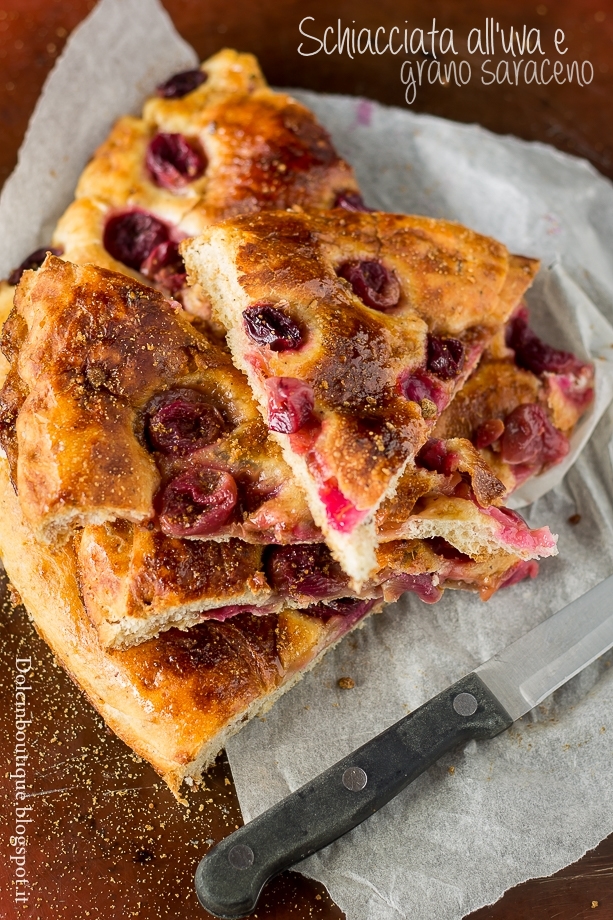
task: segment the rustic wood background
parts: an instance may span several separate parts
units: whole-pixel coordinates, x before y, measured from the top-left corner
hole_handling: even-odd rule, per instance
[[[111,736],[66,676],[57,668],[20,608],[13,610],[7,599],[0,627],[0,738],[12,737],[12,679],[16,654],[31,655],[36,665],[33,697],[37,718],[31,732],[31,800],[36,818],[28,850],[28,870],[32,888],[28,906],[19,910],[12,904],[9,829],[0,838],[0,918],[26,917],[54,920],[61,918],[203,918],[190,882],[201,852],[241,823],[228,765],[222,756],[207,780],[207,787],[192,796],[189,813],[179,806],[147,765],[137,761],[119,740]],[[613,179],[613,4],[612,0],[416,0],[402,6],[395,0],[183,0],[165,0],[179,30],[203,58],[225,45],[256,53],[271,84],[363,95],[391,104],[405,105],[397,57],[298,56],[298,24],[304,16],[314,16],[316,35],[339,18],[358,27],[401,24],[428,29],[434,16],[440,28],[451,27],[458,38],[492,16],[506,29],[513,25],[541,28],[551,49],[555,28],[565,30],[569,60],[591,60],[595,76],[590,86],[560,85],[483,86],[475,80],[465,87],[422,86],[413,108],[465,122],[477,122],[494,131],[539,140],[590,160],[600,172]],[[30,115],[45,78],[70,32],[94,5],[93,0],[0,0],[0,185],[11,172]],[[551,878],[533,880],[508,892],[497,904],[472,914],[470,920],[613,920],[613,835],[584,858]],[[256,915],[261,920],[337,920],[343,916],[321,887],[289,872],[268,886]],[[13,790],[7,776],[12,753],[9,746],[0,751],[0,815],[11,814]],[[470,57],[458,41],[460,56]]]

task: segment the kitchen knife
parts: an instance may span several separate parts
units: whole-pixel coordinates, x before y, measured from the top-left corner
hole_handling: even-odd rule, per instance
[[[264,884],[273,876],[329,844],[372,815],[458,742],[491,738],[506,729],[581,670],[613,646],[613,575],[549,618],[475,670],[219,843],[200,861],[195,878],[196,893],[202,906],[220,918],[240,918],[254,910]]]

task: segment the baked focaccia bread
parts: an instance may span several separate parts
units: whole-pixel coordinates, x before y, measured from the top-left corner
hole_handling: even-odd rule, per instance
[[[76,538],[79,583],[87,611],[104,646],[125,647],[141,642],[175,626],[185,629],[205,619],[224,620],[246,611],[264,614],[291,606],[299,608],[339,601],[394,599],[406,589],[429,601],[439,600],[445,588],[458,586],[479,591],[486,599],[514,573],[536,574],[535,559],[555,553],[555,542],[546,527],[532,532],[518,516],[493,504],[501,499],[502,486],[469,442],[457,440],[429,444],[418,454],[418,465],[405,471],[396,498],[378,511],[381,539],[396,542],[398,546],[378,549],[376,571],[357,596],[346,575],[323,544],[306,544],[300,547],[250,545],[234,538],[227,543],[171,538],[155,526],[132,525],[124,521],[86,526]],[[412,538],[406,546],[398,545],[401,536]]]
[[[194,570],[194,554],[208,547],[220,553],[225,574],[236,563],[235,589],[252,590],[252,600],[261,600],[266,586],[249,576],[244,566],[249,560],[233,554],[238,540],[225,544],[157,536],[174,547],[175,558],[160,557],[158,568],[141,564],[153,532],[139,524],[88,525],[75,535],[78,555],[70,541],[54,547],[37,539],[23,517],[18,498],[10,484],[8,463],[0,460],[0,551],[10,579],[21,595],[36,626],[56,656],[110,726],[127,743],[156,768],[176,794],[184,779],[196,780],[232,734],[252,716],[264,711],[343,635],[358,624],[386,598],[391,600],[410,589],[427,601],[437,600],[446,581],[460,587],[479,587],[482,595],[535,572],[528,562],[499,553],[480,560],[465,558],[442,540],[393,541],[380,550],[380,590],[365,602],[347,596],[342,572],[323,547],[272,547],[265,569],[272,589],[293,604],[306,597],[309,607],[307,612],[285,607],[273,613],[259,607],[259,617],[242,611],[223,622],[211,619],[184,632],[173,629],[132,649],[106,651],[83,606],[84,580],[77,559],[104,542],[94,532],[114,530],[126,542],[128,530],[138,534],[136,550],[128,553],[115,542],[115,554],[109,551],[109,560],[120,568],[116,585],[125,595],[136,596],[135,581],[126,570],[126,559],[142,558],[130,572],[141,577],[140,601],[155,609],[155,574],[170,573],[180,593],[207,575]],[[498,491],[465,446],[461,475],[457,469],[436,473],[429,461],[420,468],[433,491],[438,487],[457,492],[459,478],[484,500]],[[92,583],[112,596],[108,569],[98,560],[92,567]],[[208,584],[217,601],[230,582]],[[262,547],[242,545],[247,552],[262,554]],[[290,554],[296,549],[304,553],[301,560]],[[2,375],[9,369],[0,356]],[[148,579],[149,591],[143,589],[143,578]]]
[[[38,628],[58,658],[115,731],[156,768],[176,792],[184,778],[195,779],[242,722],[269,707],[322,653],[369,614],[408,590],[430,604],[448,587],[475,590],[485,599],[500,588],[536,573],[538,558],[555,553],[555,541],[547,529],[533,530],[502,506],[504,487],[468,440],[429,437],[433,424],[528,286],[536,265],[469,231],[419,219],[411,224],[412,246],[401,239],[412,219],[351,217],[339,237],[333,221],[318,228],[341,306],[368,331],[331,355],[335,375],[319,376],[341,423],[361,408],[356,443],[370,442],[363,466],[384,498],[370,502],[373,569],[362,580],[348,576],[326,546],[303,493],[263,421],[246,383],[219,342],[203,332],[210,296],[198,283],[188,287],[178,243],[225,218],[267,210],[341,207],[346,215],[366,211],[350,167],[336,154],[326,133],[304,107],[267,87],[253,57],[225,51],[194,71],[171,78],[145,106],[142,118],[121,118],[84,172],[73,203],[58,225],[51,251],[76,266],[51,257],[38,273],[25,274],[3,342],[11,366],[1,400],[1,439],[19,495],[9,486],[9,465],[0,460],[0,553]],[[0,288],[0,315],[24,271],[42,266],[46,250],[32,254]],[[396,381],[405,412],[385,414],[395,385],[379,384],[388,372]],[[315,426],[307,423],[297,432],[299,452],[310,448]],[[180,304],[200,318],[189,321]],[[353,375],[362,362],[364,378]]]
[[[392,495],[405,468],[428,437],[439,416],[477,364],[482,352],[511,315],[536,272],[538,262],[511,256],[503,245],[456,224],[421,217],[337,211],[326,213],[267,212],[228,220],[181,246],[191,281],[202,286],[211,300],[215,317],[228,329],[227,340],[235,362],[247,376],[268,425],[307,496],[311,513],[337,559],[359,587],[374,572],[376,539],[374,515],[382,501]]]
[[[532,477],[560,462],[570,450],[569,438],[576,425],[592,404],[594,396],[594,366],[570,353],[554,348],[541,340],[529,326],[527,309],[524,304],[511,318],[503,331],[486,351],[480,363],[452,404],[442,413],[434,432],[443,439],[456,437],[470,439],[510,493]]]
[[[198,290],[185,287],[185,270],[176,244],[183,238],[201,233],[208,225],[227,216],[270,208],[310,207],[327,209],[339,203],[349,207],[363,207],[352,168],[337,154],[326,131],[318,123],[311,112],[287,95],[269,89],[254,56],[225,49],[204,63],[200,69],[169,79],[145,104],[141,118],[121,117],[84,171],[76,189],[75,201],[59,221],[51,244],[71,262],[89,262],[142,277],[181,300],[187,307],[207,316],[208,306]]]
[[[254,716],[262,714],[340,639],[381,605],[373,601],[354,605],[351,610],[317,606],[306,612],[291,609],[258,617],[243,613],[226,622],[207,621],[185,632],[173,630],[129,650],[105,651],[83,608],[76,573],[76,560],[71,544],[53,548],[36,540],[23,518],[17,497],[10,484],[7,461],[0,460],[0,551],[8,576],[20,595],[36,627],[57,658],[111,728],[138,754],[151,763],[177,796],[184,780],[197,781],[232,735]]]
[[[336,153],[329,136],[310,111],[287,94],[269,89],[255,57],[225,49],[204,62],[199,70],[169,78],[145,104],[141,118],[126,117],[119,120],[107,140],[101,145],[80,178],[74,197],[104,201],[114,209],[136,206],[150,211],[174,226],[185,225],[188,233],[232,215],[297,206],[331,209],[341,197],[348,207],[359,207],[359,190],[351,167]]]
[[[54,548],[37,540],[23,518],[18,500],[9,480],[8,463],[0,458],[0,551],[9,579],[19,593],[37,629],[57,658],[113,731],[138,754],[150,762],[177,795],[183,780],[196,781],[212,762],[229,737],[254,716],[263,713],[319,659],[321,655],[376,608],[374,601],[357,606],[347,615],[331,609],[304,614],[295,610],[259,617],[243,614],[226,623],[209,621],[184,632],[173,630],[161,637],[124,651],[105,651],[84,610],[77,583],[75,557],[70,543]]]
[[[4,352],[13,362],[0,399],[0,439],[10,461],[24,516],[40,541],[67,539],[74,527],[120,519],[141,524],[155,519],[168,536],[198,539],[242,537],[259,542],[306,540],[319,537],[304,500],[259,415],[244,377],[232,364],[227,354],[191,323],[180,306],[133,279],[92,266],[75,266],[50,255],[41,270],[26,273],[19,286],[14,309],[4,329]]]
[[[0,287],[0,300],[10,298],[24,270],[40,267],[48,251],[77,264],[91,263],[127,274],[159,288],[205,318],[209,316],[209,304],[197,287],[185,287],[185,267],[178,251],[178,241],[201,232],[214,221],[239,213],[249,213],[263,209],[299,207],[365,209],[353,171],[334,149],[329,136],[310,111],[286,94],[269,89],[254,56],[224,49],[202,64],[200,68],[171,77],[145,102],[142,117],[121,117],[82,174],[73,201],[59,221],[49,246],[32,252]]]
[[[399,585],[433,601],[456,583],[490,594],[516,565],[555,551],[552,535],[531,531],[520,521],[521,541],[510,539],[505,512],[488,506],[499,503],[505,490],[469,442],[453,441],[423,448],[401,480],[397,499],[378,512],[381,540],[412,539],[411,547],[395,551],[396,569],[384,552],[367,582],[358,591],[321,541],[300,489],[267,432],[244,378],[231,364],[227,354],[198,331],[179,307],[129,277],[90,266],[74,266],[51,255],[41,269],[24,273],[4,335],[4,346],[13,364],[0,398],[3,424],[0,434],[10,460],[22,510],[39,541],[53,542],[75,536],[79,583],[86,609],[104,647],[129,647],[176,626],[184,630],[206,619],[223,620],[247,611],[260,615],[318,603],[368,601],[397,596]],[[305,542],[304,552],[282,553],[262,544]],[[438,501],[439,515],[424,511]]]

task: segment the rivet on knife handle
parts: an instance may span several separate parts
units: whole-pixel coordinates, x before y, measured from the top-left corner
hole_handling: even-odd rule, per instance
[[[463,740],[493,737],[511,725],[513,721],[476,674],[469,674],[308,783],[214,847],[199,864],[194,881],[200,904],[214,915],[231,920],[245,916],[254,910],[264,884],[273,876],[329,844],[359,824],[385,804],[457,743]]]

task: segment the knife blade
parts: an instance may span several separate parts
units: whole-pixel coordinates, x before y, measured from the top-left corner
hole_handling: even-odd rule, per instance
[[[272,877],[334,841],[373,814],[460,741],[494,738],[613,646],[613,576],[609,577],[489,660],[216,845],[200,862],[195,875],[196,893],[202,906],[216,916],[228,920],[243,917],[254,911],[263,886]]]

